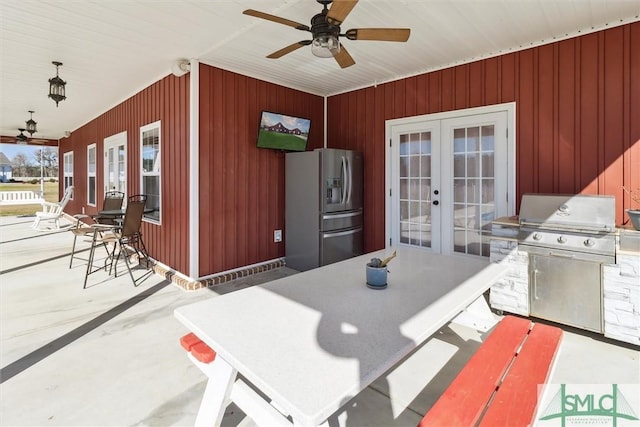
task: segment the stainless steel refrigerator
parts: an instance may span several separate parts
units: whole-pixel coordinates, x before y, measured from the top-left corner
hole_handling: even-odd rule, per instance
[[[347,150],[331,149],[318,149],[313,151],[286,153],[286,197],[285,201],[286,209],[285,227],[286,261],[287,266],[300,271],[307,270],[349,258],[363,253],[363,160],[362,153]]]

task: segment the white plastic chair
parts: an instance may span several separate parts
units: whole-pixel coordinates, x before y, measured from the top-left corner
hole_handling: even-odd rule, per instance
[[[60,230],[60,225],[59,221],[65,207],[71,198],[74,186],[69,186],[65,191],[64,195],[60,202],[56,203],[42,201],[42,211],[35,213],[36,217],[32,226],[33,229],[39,230],[40,221],[55,221],[56,230]]]

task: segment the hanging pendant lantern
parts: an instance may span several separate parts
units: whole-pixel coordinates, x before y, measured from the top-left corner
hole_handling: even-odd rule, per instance
[[[65,88],[66,82],[58,76],[58,67],[64,64],[60,63],[62,62],[52,61],[52,62],[56,67],[56,76],[48,80],[50,85],[49,94],[48,96],[56,102],[56,108],[59,102],[66,99],[65,92]]]
[[[15,141],[17,144],[26,145],[28,140],[28,137],[22,133],[26,130],[23,128],[19,128],[20,134],[16,136],[16,141]]]
[[[35,133],[37,132],[37,124],[38,123],[33,120],[32,115],[35,111],[29,110],[29,112],[31,115],[30,119],[26,122],[26,131],[30,133],[31,136]]]

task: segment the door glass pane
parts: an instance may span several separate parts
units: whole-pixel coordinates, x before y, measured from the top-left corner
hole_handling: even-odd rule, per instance
[[[88,179],[88,203],[91,204],[95,205],[96,199],[96,177],[94,176],[89,176]]]
[[[126,181],[127,177],[126,150],[126,137],[120,136],[114,136],[104,140],[104,191],[119,191],[125,193],[125,207],[127,190]]]
[[[118,187],[118,191],[125,192],[125,184],[126,186],[125,178],[126,174],[125,151],[125,145],[119,145],[118,148]]]
[[[431,247],[432,238],[431,233],[431,153],[432,147],[431,132],[414,132],[400,135],[399,140],[400,145],[399,150],[400,155],[398,168],[399,172],[400,192],[399,202],[400,214],[400,222],[399,226],[401,243],[424,247]]]
[[[495,142],[494,133],[494,125],[488,125],[454,129],[453,154],[453,198],[454,252],[464,253],[472,255],[489,256],[489,238],[491,221],[495,218],[494,175],[495,168],[494,153]]]
[[[117,190],[116,186],[115,173],[114,152],[114,149],[110,148],[107,152],[107,168],[108,174],[107,185],[108,191],[113,191]]]

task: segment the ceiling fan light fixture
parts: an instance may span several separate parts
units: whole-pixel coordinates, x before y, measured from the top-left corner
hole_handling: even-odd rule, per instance
[[[325,34],[323,35],[319,35],[314,38],[312,42],[311,47],[312,54],[318,57],[325,58],[331,58],[340,52],[340,44],[337,36],[330,34]]]

